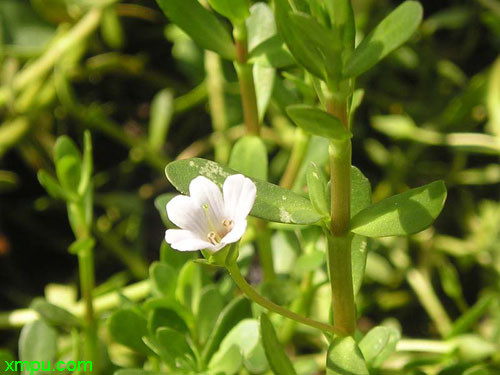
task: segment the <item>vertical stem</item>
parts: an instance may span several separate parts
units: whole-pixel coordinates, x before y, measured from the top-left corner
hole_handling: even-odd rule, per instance
[[[214,146],[215,150],[215,160],[220,163],[226,164],[229,158],[230,148],[229,142],[224,132],[228,127],[228,122],[226,114],[226,103],[224,93],[224,89],[225,81],[223,76],[220,57],[214,52],[205,50],[205,69],[207,76],[206,80],[209,105],[213,128],[217,136]]]
[[[94,368],[98,369],[98,365],[97,361],[98,357],[98,350],[97,327],[94,314],[93,301],[93,290],[95,285],[94,274],[94,265],[93,248],[86,248],[78,253],[79,268],[80,284],[82,296],[85,306],[84,313],[85,329],[84,327],[85,337],[85,349],[84,353],[85,359],[92,361]]]
[[[291,189],[297,176],[299,170],[305,155],[309,141],[310,137],[305,131],[298,127],[297,127],[295,131],[294,142],[289,160],[288,161],[286,169],[282,177],[280,182],[280,186]]]
[[[351,141],[330,141],[331,196],[331,227],[328,236],[328,260],[332,293],[332,304],[334,312],[334,327],[348,335],[352,335],[356,327],[356,312],[353,292],[352,277],[351,248],[352,237],[349,232],[350,220],[351,190]],[[349,129],[346,101],[335,98],[329,98],[327,102],[327,111],[339,118],[347,129]]]
[[[248,63],[248,51],[246,27],[244,23],[234,27],[234,34],[237,51],[237,60],[234,64],[238,77],[245,123],[248,134],[258,135],[260,131],[257,103],[254,80],[253,77],[252,65]]]

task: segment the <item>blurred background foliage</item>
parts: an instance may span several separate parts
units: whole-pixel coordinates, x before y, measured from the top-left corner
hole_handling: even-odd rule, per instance
[[[207,93],[214,87],[207,73],[214,58],[195,45],[182,31],[168,23],[154,1],[80,0],[0,0],[0,309],[4,311],[28,306],[33,298],[57,289],[57,284],[77,285],[76,259],[66,250],[73,241],[64,203],[48,197],[35,176],[41,168],[53,172],[52,151],[57,136],[67,134],[79,145],[87,128],[93,136],[95,202],[96,276],[100,294],[147,277],[149,264],[157,259],[165,228],[153,203],[159,194],[173,190],[164,176],[164,166],[173,159],[197,156],[225,161],[228,155],[214,155],[214,142],[232,143],[244,133],[238,87],[232,65],[224,61],[215,82],[223,83],[223,98],[226,104],[222,120],[226,125],[222,131],[212,132],[218,121],[208,111]],[[448,335],[455,329],[476,332],[489,342],[500,342],[500,121],[500,4],[499,0],[451,1],[423,1],[425,20],[412,40],[358,80],[364,96],[354,119],[353,162],[371,180],[375,201],[439,178],[445,179],[449,193],[445,208],[435,225],[417,236],[373,241],[363,285],[358,301],[362,319],[359,325],[363,331],[392,316],[406,336],[434,338]],[[278,184],[295,141],[294,128],[284,114],[283,107],[306,97],[311,87],[300,83],[301,71],[293,66],[278,70],[262,134],[270,155],[269,180]],[[359,34],[371,29],[400,2],[386,0],[353,0]],[[279,233],[272,237],[278,274],[289,272],[298,256],[296,239]],[[305,160],[322,160],[326,143],[313,136]],[[6,329],[0,333],[0,345],[15,350],[19,331]],[[457,327],[455,321],[473,307],[479,310],[464,327]],[[302,191],[305,178],[300,173],[292,189]],[[260,270],[254,269],[249,276],[258,282]]]

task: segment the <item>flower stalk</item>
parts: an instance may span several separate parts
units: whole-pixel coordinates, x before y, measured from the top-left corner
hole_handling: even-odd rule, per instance
[[[333,334],[342,334],[335,327],[325,323],[319,322],[293,312],[283,307],[272,302],[261,295],[251,286],[247,282],[241,273],[235,261],[226,265],[227,270],[235,283],[246,296],[254,302],[271,311],[308,326]]]

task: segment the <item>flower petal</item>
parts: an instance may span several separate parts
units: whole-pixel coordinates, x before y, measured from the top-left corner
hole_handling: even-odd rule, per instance
[[[193,233],[187,230],[173,229],[168,229],[165,234],[165,240],[170,244],[172,248],[181,251],[195,251],[214,247],[210,242],[204,241],[200,239]]]
[[[247,220],[243,219],[244,220],[237,221],[230,232],[226,234],[226,236],[222,239],[221,244],[228,244],[236,242],[242,237],[246,230],[247,226]]]
[[[223,190],[224,202],[227,216],[236,223],[240,220],[244,220],[248,215],[255,202],[257,189],[254,183],[249,179],[240,174],[238,174],[227,177],[223,186]]]
[[[198,202],[190,197],[179,195],[168,201],[166,208],[169,219],[180,228],[188,230],[196,234],[199,238],[203,239],[207,234],[209,232],[205,214],[202,207],[200,206]]]
[[[226,218],[222,194],[219,188],[214,182],[203,176],[199,176],[192,180],[189,187],[190,197],[198,201],[199,206],[204,210],[203,206],[208,204],[209,217],[212,223],[211,224],[216,228],[210,228],[210,230],[215,230],[220,233],[223,229],[222,222]],[[205,211],[203,213],[204,220],[208,222]],[[209,227],[211,225],[207,223]]]

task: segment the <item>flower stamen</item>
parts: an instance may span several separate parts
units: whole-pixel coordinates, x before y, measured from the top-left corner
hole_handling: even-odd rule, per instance
[[[233,220],[228,219],[224,219],[222,222],[222,224],[226,231],[226,233],[230,232],[233,227]]]

